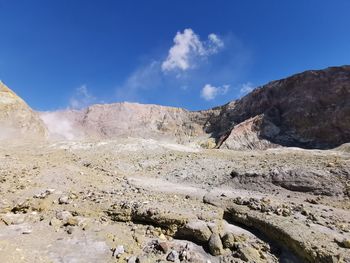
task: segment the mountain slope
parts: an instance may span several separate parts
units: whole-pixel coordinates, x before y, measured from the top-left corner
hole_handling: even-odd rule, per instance
[[[36,112],[35,112],[19,97],[11,90],[1,82],[0,83],[0,139],[40,139],[45,138],[46,134],[46,128],[44,124]]]
[[[93,105],[85,109],[79,111],[75,110],[66,110],[54,112],[47,112],[41,113],[41,117],[47,125],[52,137],[70,139],[82,138],[97,139],[113,139],[122,137],[132,137],[152,139],[164,139],[176,141],[180,143],[185,143],[203,136],[208,137],[208,135],[203,131],[203,127],[208,117],[209,112],[190,112],[184,109],[154,105],[149,105],[134,103],[125,103],[102,104]],[[61,124],[58,128],[56,123],[61,123],[65,128],[63,132]]]
[[[210,136],[216,143],[216,148],[238,149],[263,149],[279,146],[294,146],[306,148],[328,148],[335,147],[350,141],[350,66],[328,68],[324,70],[311,70],[283,79],[271,82],[257,89],[240,99],[219,107],[204,111],[191,112],[184,109],[167,107],[155,105],[145,105],[134,103],[118,103],[102,105],[93,105],[86,109],[78,111],[67,110],[40,114],[50,130],[57,138],[72,139],[82,138],[103,139],[111,139],[121,137],[133,137],[174,140],[181,143],[207,141],[206,145],[210,147],[211,143],[207,140]]]
[[[325,148],[334,147],[350,141],[350,66],[328,68],[324,70],[313,70],[294,75],[288,78],[271,82],[255,90],[239,100],[228,104],[221,107],[219,116],[211,120],[207,132],[211,133],[220,147],[237,149],[244,148],[254,148],[254,141],[250,147],[245,147],[249,142],[250,138],[257,138],[261,141],[267,142],[264,147],[270,147],[274,144],[289,146],[297,146],[307,148]],[[250,118],[254,118],[247,129],[236,129]],[[239,139],[246,142],[242,144],[236,144]]]

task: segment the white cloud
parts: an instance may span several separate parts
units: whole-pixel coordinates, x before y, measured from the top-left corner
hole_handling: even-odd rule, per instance
[[[212,53],[216,53],[218,52],[220,48],[224,47],[224,43],[223,42],[217,35],[212,33],[208,36],[210,48],[207,50],[210,51]]]
[[[197,34],[196,35],[192,29],[185,29],[182,33],[178,31],[174,39],[174,45],[170,49],[168,55],[166,59],[162,64],[162,68],[163,72],[175,70],[180,70],[185,71],[194,66],[194,58],[199,57],[207,57],[218,52],[224,45],[223,41],[215,34],[210,34],[207,41],[202,42]]]
[[[243,83],[241,86],[240,91],[241,95],[244,95],[249,93],[254,90],[255,87],[254,86],[251,82],[246,82],[248,83]]]
[[[195,87],[203,87],[200,97],[209,101],[220,95],[227,93],[229,85],[213,86],[208,84],[211,88],[205,88],[201,85],[208,83],[236,83],[244,73],[246,66],[250,63],[251,57],[250,51],[246,48],[240,40],[231,34],[221,37],[215,34],[209,34],[207,39],[202,39],[191,29],[185,29],[184,31],[178,32],[174,38],[174,44],[169,48],[167,57],[157,57],[147,56],[143,58],[143,63],[135,68],[124,80],[115,87],[115,100],[144,103],[148,103],[156,101],[166,104],[174,104],[180,101],[185,92],[189,93],[197,89]],[[241,86],[238,86],[238,93]]]
[[[76,90],[74,95],[70,98],[69,107],[69,108],[76,109],[80,109],[85,108],[96,102],[97,99],[89,92],[87,86],[85,85],[83,85],[76,89]]]
[[[202,88],[201,93],[201,97],[206,100],[209,101],[214,99],[219,95],[223,95],[227,93],[229,89],[229,85],[225,85],[218,87],[212,86],[211,84],[207,84]]]

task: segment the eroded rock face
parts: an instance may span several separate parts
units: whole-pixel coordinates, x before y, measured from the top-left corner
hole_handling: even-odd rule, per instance
[[[249,148],[252,144],[260,145],[256,142],[257,138],[277,144],[288,146],[296,146],[308,148],[328,148],[337,146],[350,141],[350,65],[341,67],[334,67],[323,70],[313,70],[294,75],[285,79],[274,81],[255,90],[241,99],[223,106],[219,115],[210,121],[207,131],[213,134],[220,146],[226,140],[231,141],[222,145],[227,148],[237,148],[237,144],[231,143],[239,138],[247,137],[240,126],[255,126],[249,130],[250,135],[242,143],[238,143],[238,146]]]
[[[242,122],[235,126],[232,130],[227,138],[222,138],[222,142],[219,142],[220,148],[226,149],[239,150],[251,149],[260,150],[264,150],[268,148],[278,147],[279,146],[266,139],[261,138],[263,134],[268,134],[269,136],[273,136],[279,134],[280,130],[277,126],[270,122],[267,123],[264,119],[264,115],[259,115]]]
[[[32,139],[34,138],[41,139],[45,138],[46,134],[46,129],[44,124],[36,112],[35,112],[19,97],[11,90],[7,86],[0,82],[0,128],[1,126],[0,135],[0,140],[11,139]]]
[[[145,105],[134,103],[128,103],[118,103],[101,105],[99,104],[91,106],[86,109],[78,111],[70,110],[63,111],[42,113],[41,115],[51,134],[68,139],[90,138],[95,139],[113,139],[122,137],[130,137],[160,139],[168,139],[179,142],[187,142],[192,139],[202,136],[209,137],[205,133],[202,128],[207,118],[205,113],[196,112],[192,112],[179,108],[175,108],[156,105]],[[64,127],[61,125],[57,127],[57,121],[64,124]]]
[[[243,172],[232,171],[231,175],[234,181],[238,183],[244,184],[268,182],[275,185],[291,191],[301,192],[332,196],[347,195],[347,183],[349,176],[349,171],[345,168],[339,173],[336,182],[334,179],[332,172],[316,170],[308,170],[299,168],[283,167],[272,169],[268,172],[264,173],[260,171],[254,172]]]
[[[246,149],[265,149],[278,146],[294,146],[306,148],[332,148],[350,141],[350,66],[345,66],[318,70],[307,71],[284,79],[271,82],[255,90],[241,99],[229,103],[223,106],[204,111],[191,112],[184,109],[152,105],[145,105],[134,103],[120,103],[101,105],[93,105],[86,109],[78,111],[69,110],[47,113],[41,115],[51,134],[66,139],[92,138],[97,139],[113,139],[121,137],[132,137],[158,139],[168,139],[181,143],[204,140],[203,145],[209,144],[205,139],[211,138],[215,140],[216,147],[239,150]]]

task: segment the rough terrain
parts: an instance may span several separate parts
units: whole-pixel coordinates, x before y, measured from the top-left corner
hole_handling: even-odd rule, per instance
[[[193,112],[178,108],[130,103],[118,103],[106,105],[93,105],[85,109],[39,113],[34,111],[4,84],[0,84],[0,262],[62,262],[66,263],[87,262],[192,262],[309,263],[350,263],[350,66],[301,73],[285,79],[272,82],[255,90],[243,98],[209,110]]]
[[[46,126],[40,118],[38,114],[31,109],[26,103],[11,90],[0,81],[0,128],[1,126],[0,135],[0,140],[7,140],[17,138],[26,137],[26,139],[40,139],[46,137]]]
[[[335,147],[350,141],[350,65],[340,67],[332,67],[322,70],[312,70],[303,72],[284,79],[273,81],[254,90],[241,99],[229,103],[221,107],[219,115],[210,119],[206,130],[217,140],[219,146],[227,140],[226,148],[234,149],[248,149],[255,145],[261,148],[261,144],[257,143],[256,137],[264,141],[265,148],[275,147],[266,143],[307,148],[316,148],[325,149]],[[237,130],[235,126],[243,124],[252,127],[249,132]],[[238,145],[234,143],[240,137],[245,143]],[[247,125],[249,119],[252,125]]]
[[[1,211],[1,227],[0,257],[3,262],[148,262],[165,261],[208,262],[350,262],[350,204],[349,199],[350,183],[350,154],[345,144],[340,150],[323,151],[281,148],[261,151],[206,150],[187,146],[142,139],[129,139],[97,142],[62,142],[38,145],[3,145],[0,149]]]
[[[80,111],[68,110],[40,113],[50,132],[55,138],[72,139],[114,139],[122,137],[134,137],[152,139],[164,139],[179,143],[185,143],[192,142],[212,147],[239,150],[254,149],[266,149],[281,146],[294,146],[305,148],[330,149],[350,141],[350,66],[344,66],[303,72],[284,79],[273,81],[254,90],[243,98],[230,102],[225,105],[204,111],[189,111],[179,108],[166,107],[157,105],[145,105],[134,103],[118,103],[103,105],[93,105]]]

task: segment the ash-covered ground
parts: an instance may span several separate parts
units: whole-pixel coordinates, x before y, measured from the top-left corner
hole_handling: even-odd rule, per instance
[[[333,150],[304,150],[297,148],[282,148],[259,151],[206,150],[190,145],[181,145],[152,140],[129,139],[92,142],[67,142],[0,145],[0,262],[216,262],[350,262],[350,154],[348,144]]]

